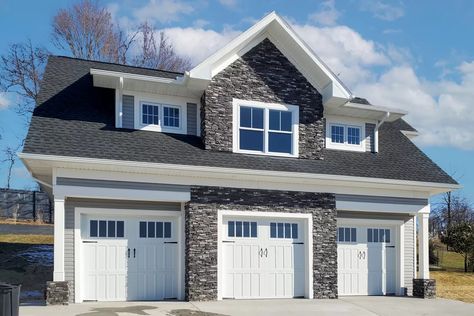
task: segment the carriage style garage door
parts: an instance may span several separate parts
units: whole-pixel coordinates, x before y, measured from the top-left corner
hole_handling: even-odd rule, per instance
[[[276,219],[252,217],[229,217],[223,219],[222,240],[222,256],[223,260],[222,285],[223,298],[282,298],[303,297],[305,293],[305,254],[303,226],[301,221],[288,219]]]
[[[130,217],[90,215],[85,217],[82,221],[83,229],[82,243],[83,263],[82,279],[84,300],[113,301],[138,300],[157,300],[177,298],[177,255],[178,255],[176,222],[172,219],[167,217],[162,218],[145,216],[139,217]]]
[[[362,226],[356,225],[345,224],[339,226],[337,239],[338,243],[337,251],[338,255],[338,287],[339,295],[382,295],[395,294],[396,290],[396,231],[393,226],[367,225]]]

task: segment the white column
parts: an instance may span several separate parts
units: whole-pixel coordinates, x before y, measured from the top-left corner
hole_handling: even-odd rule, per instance
[[[54,266],[53,281],[65,281],[64,270],[64,243],[65,221],[65,202],[64,197],[60,198],[55,198],[54,201]]]
[[[418,273],[417,278],[424,279],[429,279],[429,230],[428,226],[429,224],[428,222],[429,218],[430,206],[429,204],[423,208],[418,214],[418,233],[419,255],[419,269]]]

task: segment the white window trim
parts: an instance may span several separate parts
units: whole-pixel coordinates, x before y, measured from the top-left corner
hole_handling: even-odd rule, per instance
[[[177,132],[184,131],[183,126],[184,125],[183,120],[184,116],[183,112],[184,110],[182,106],[178,105],[163,103],[159,103],[155,101],[150,101],[141,99],[139,100],[138,119],[139,125],[139,129],[148,130],[152,130],[164,132]],[[158,125],[152,124],[143,124],[143,104],[151,105],[159,107],[158,116]],[[164,120],[164,107],[176,108],[179,109],[179,127],[164,126],[163,122]]]
[[[326,138],[325,136],[326,144],[326,148],[330,149],[334,149],[352,151],[365,152],[366,150],[365,122],[357,120],[353,120],[345,118],[330,118],[326,117]],[[331,126],[340,126],[344,127],[344,143],[336,143],[332,142]],[[360,145],[352,144],[348,143],[348,127],[360,128]]]
[[[299,140],[299,107],[295,105],[273,103],[269,103],[237,99],[233,98],[233,152],[250,154],[285,157],[298,157],[299,152],[299,148],[298,144]],[[239,131],[240,127],[240,106],[259,108],[264,109],[264,124],[263,131],[266,136],[269,132],[269,110],[292,111],[292,154],[271,152],[268,151],[268,137],[264,137],[264,152],[249,150],[241,150],[239,147],[240,139],[240,135]],[[262,131],[262,129],[245,128],[245,129]]]

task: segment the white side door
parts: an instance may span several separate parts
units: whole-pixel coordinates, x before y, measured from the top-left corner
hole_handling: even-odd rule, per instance
[[[286,220],[275,221],[250,217],[248,218],[228,218],[224,220],[222,244],[224,262],[223,281],[223,297],[228,298],[286,298],[304,296],[304,264],[305,260],[303,239],[304,240],[302,225],[300,221]]]
[[[177,259],[178,251],[176,222],[170,218],[158,218],[142,217],[132,221],[132,227],[131,232],[133,235],[130,239],[130,253],[128,275],[128,289],[127,300],[152,300],[177,299]]]

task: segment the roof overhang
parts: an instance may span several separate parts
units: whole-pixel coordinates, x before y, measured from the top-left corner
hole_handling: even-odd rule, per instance
[[[119,72],[90,68],[90,73],[93,77],[93,83],[95,87],[98,87],[114,89],[119,89],[149,93],[153,93],[189,97],[200,97],[202,94],[202,89],[188,86],[188,78],[185,76],[176,76],[176,78],[166,78],[154,76],[134,74],[123,72]]]
[[[208,82],[214,76],[266,38],[270,40],[307,79],[322,95],[324,104],[343,104],[353,97],[351,92],[329,68],[296,33],[286,21],[273,11],[246,31],[239,35],[225,46],[196,66],[187,75],[192,79],[202,80]]]
[[[403,110],[392,108],[367,104],[363,104],[348,102],[342,105],[329,107],[325,107],[324,115],[336,115],[354,117],[376,120],[380,121],[383,120],[387,122],[391,122],[396,120],[406,115],[408,113]]]
[[[35,179],[50,179],[48,185],[53,185],[53,169],[58,168],[65,168],[111,172],[123,172],[129,174],[141,174],[154,175],[152,179],[163,179],[165,175],[174,182],[178,182],[180,178],[187,178],[193,183],[174,183],[176,184],[211,185],[209,181],[218,179],[227,185],[233,185],[239,181],[265,189],[275,183],[285,186],[309,191],[342,193],[342,189],[350,190],[354,194],[361,190],[385,190],[392,195],[403,191],[403,196],[418,197],[425,197],[462,188],[459,184],[439,183],[351,176],[322,174],[303,173],[280,171],[258,170],[243,169],[158,163],[75,157],[22,153],[17,154]]]

